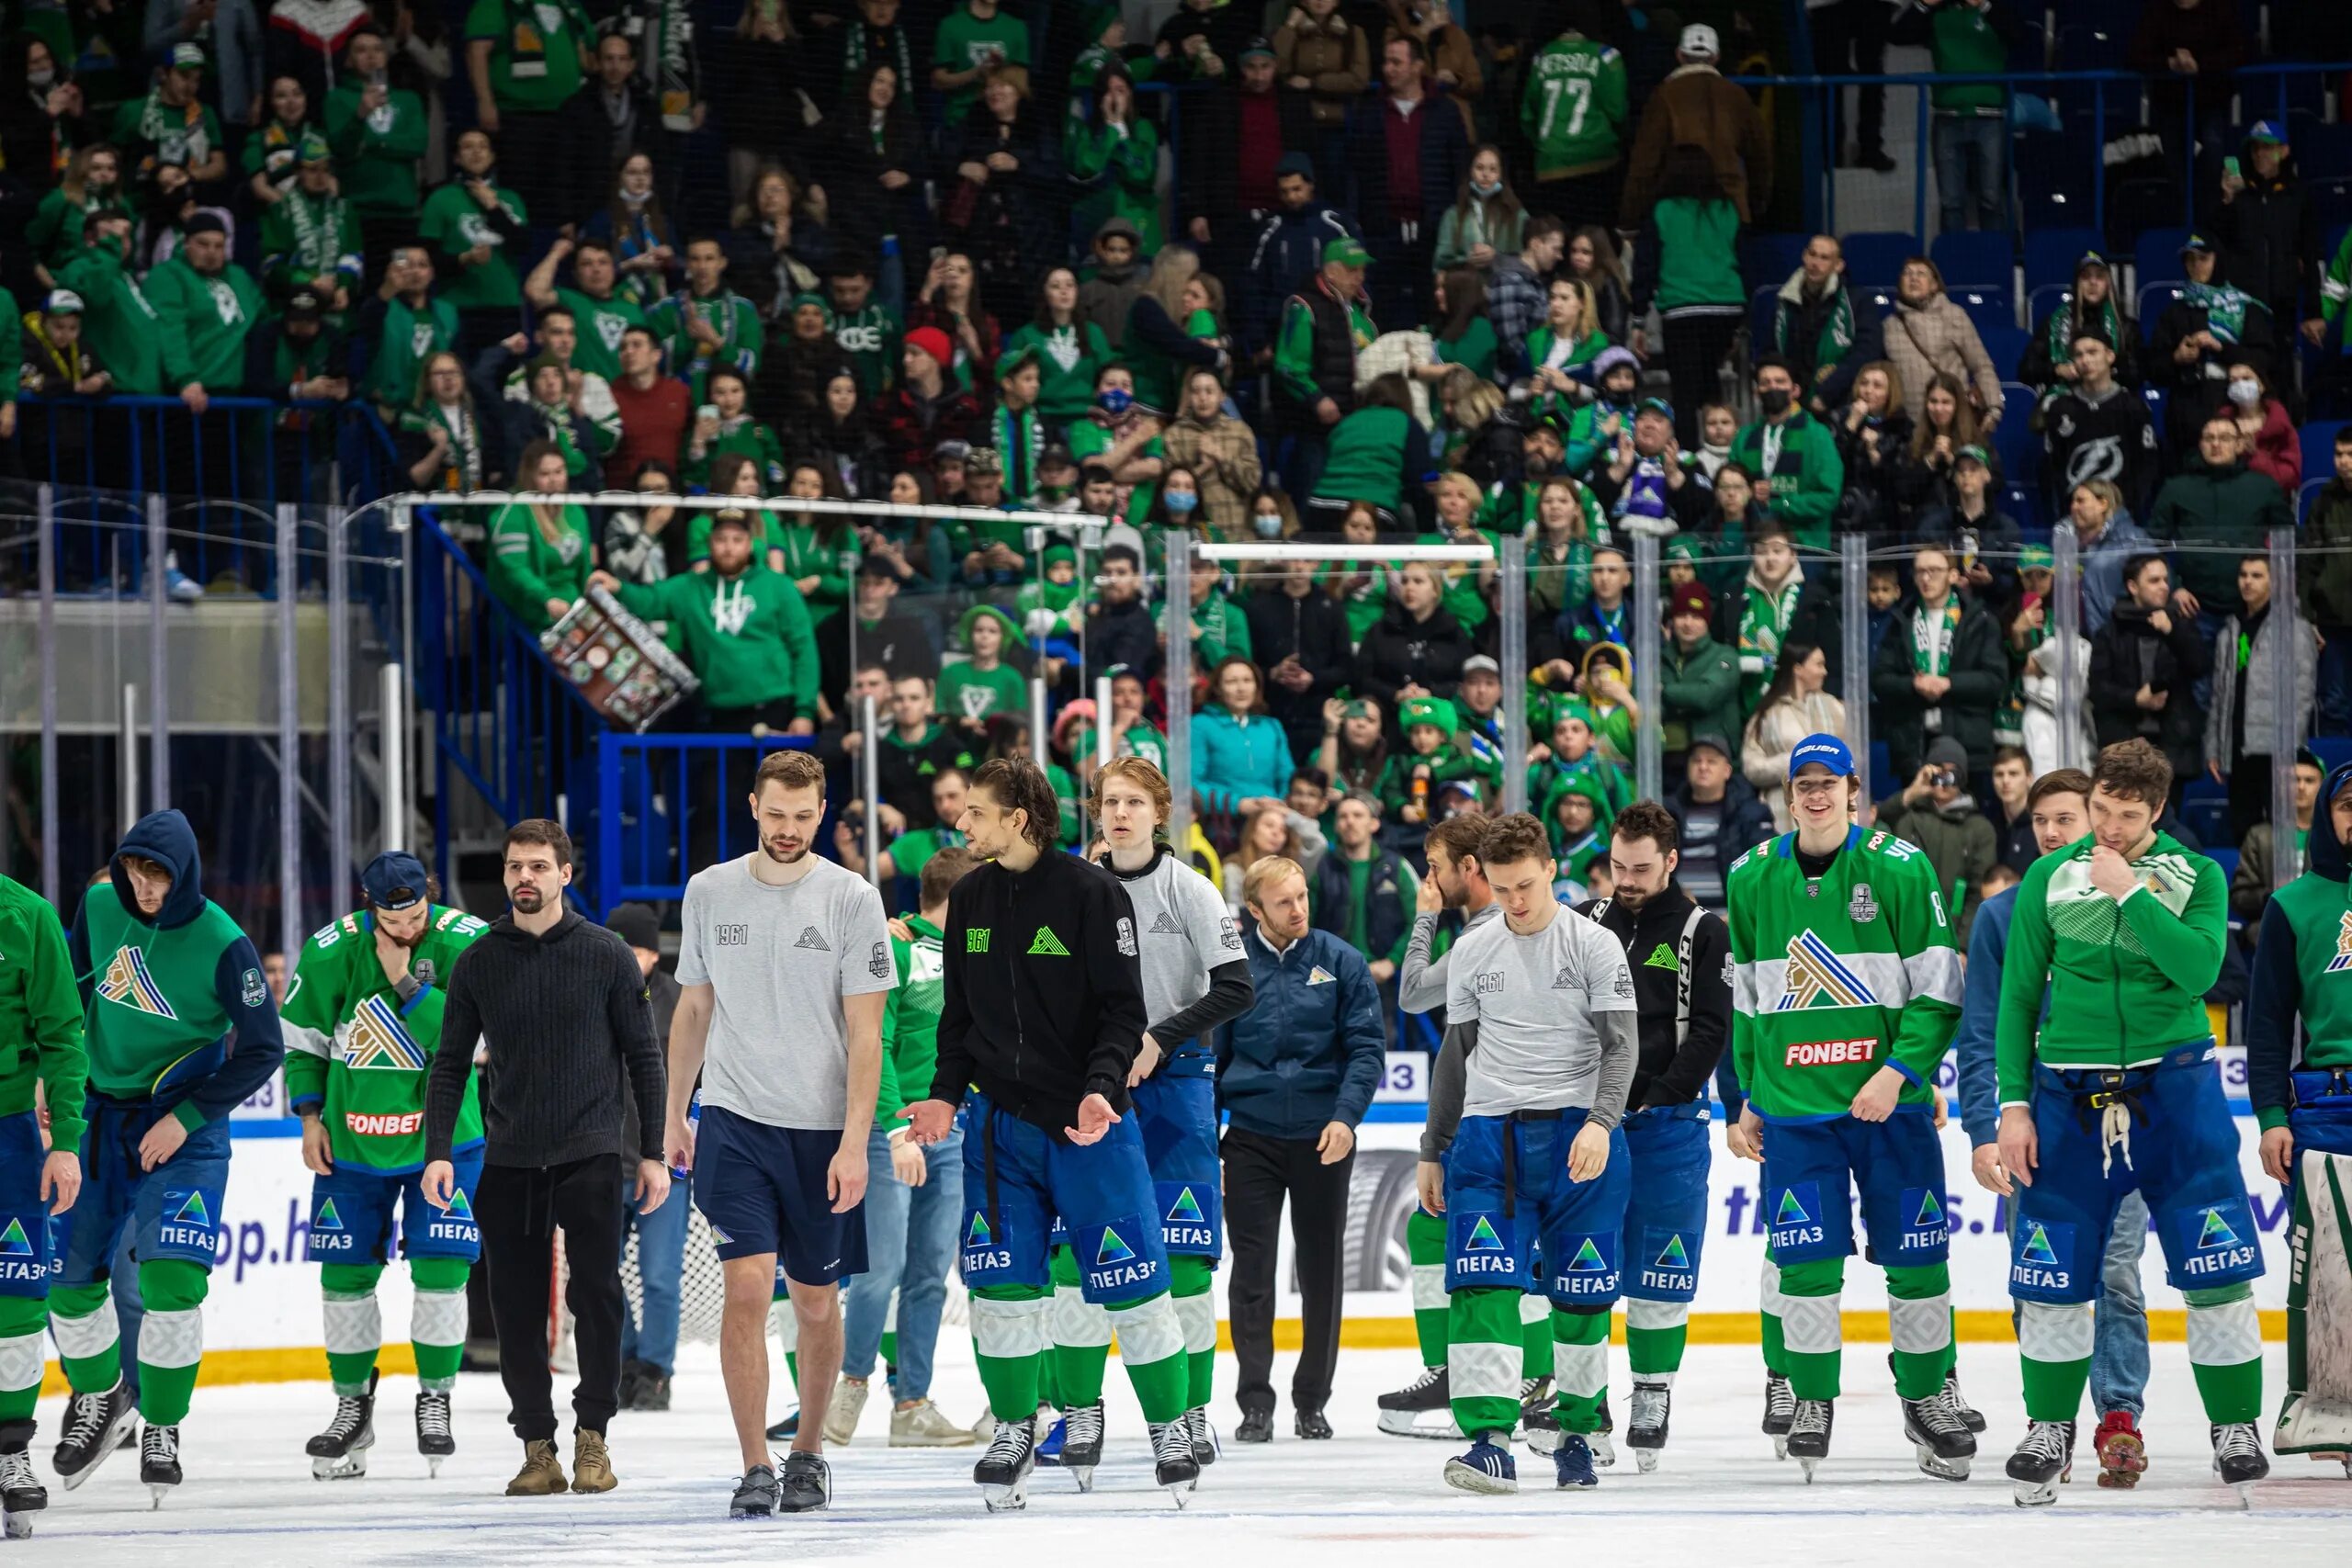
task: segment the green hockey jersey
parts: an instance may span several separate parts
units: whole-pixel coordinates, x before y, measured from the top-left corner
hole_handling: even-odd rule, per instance
[[[1629,107],[1628,76],[1623,58],[1615,48],[1570,31],[1544,45],[1530,64],[1521,107],[1521,124],[1534,151],[1538,180],[1570,176],[1602,170],[1621,158]]]
[[[915,934],[912,942],[890,938],[898,983],[886,998],[882,1032],[884,1050],[876,1120],[887,1133],[900,1125],[898,1117],[913,1097],[928,1097],[936,1059],[936,1032],[944,1000],[943,931],[918,914],[906,917],[906,926]]]
[[[432,1058],[439,1044],[446,984],[458,955],[487,929],[482,921],[456,908],[435,906],[409,965],[423,987],[405,1004],[385,976],[369,911],[349,913],[309,937],[300,955],[281,1014],[288,1049],[285,1066],[288,1100],[299,1113],[316,1109],[328,1131],[336,1168],[395,1176],[419,1170],[425,1162],[424,1108]],[[481,1145],[484,1138],[476,1079],[469,1075],[452,1146],[458,1153]]]
[[[1725,878],[1734,985],[1734,1054],[1740,1084],[1760,1118],[1768,1122],[1819,1122],[1848,1115],[1851,1100],[1879,1069],[1892,1066],[1908,1080],[1898,1103],[1923,1111],[1932,1106],[1931,1080],[1960,1021],[1962,971],[1949,917],[1926,853],[1885,830],[1854,828],[1822,877],[1807,878],[1796,855],[1793,832],[1752,848],[1735,862]]]
[[[54,908],[35,891],[0,874],[0,1048],[6,1065],[0,1067],[0,1116],[18,1115],[34,1110],[36,1079],[45,1086],[53,1146],[75,1150],[81,1142],[87,1064],[84,1043],[85,1022],[63,928]]]

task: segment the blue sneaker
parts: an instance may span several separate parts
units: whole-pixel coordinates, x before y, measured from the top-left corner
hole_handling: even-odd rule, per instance
[[[1057,1416],[1047,1434],[1036,1446],[1035,1452],[1035,1464],[1039,1467],[1058,1467],[1066,1437],[1066,1419]]]
[[[1487,1495],[1514,1495],[1518,1489],[1515,1462],[1508,1445],[1509,1433],[1483,1432],[1465,1453],[1447,1461],[1444,1472],[1445,1483],[1458,1489]]]
[[[1599,1485],[1593,1454],[1586,1434],[1566,1433],[1553,1455],[1556,1472],[1557,1489],[1591,1488]]]

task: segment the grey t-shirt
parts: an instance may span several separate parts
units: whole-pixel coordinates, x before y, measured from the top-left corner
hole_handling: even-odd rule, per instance
[[[1140,944],[1139,956],[1147,1016],[1155,1024],[1194,1004],[1209,991],[1209,970],[1245,958],[1238,927],[1213,883],[1171,853],[1162,852],[1148,873],[1134,878],[1119,877],[1134,907]],[[1173,1050],[1179,1042],[1161,1041],[1162,1048]]]
[[[1476,1021],[1478,1044],[1469,1059],[1463,1114],[1494,1116],[1516,1111],[1593,1106],[1601,1066],[1602,1043],[1594,1015],[1636,1010],[1631,969],[1616,939],[1592,921],[1576,918],[1564,906],[1542,932],[1519,936],[1499,918],[1465,931],[1449,954],[1448,1027]]]
[[[842,998],[890,990],[895,971],[879,894],[863,878],[822,859],[793,885],[772,887],[752,874],[755,852],[695,873],[686,887],[676,978],[682,986],[711,985],[714,1005],[703,1075],[702,1101],[770,1126],[840,1131],[846,1119],[846,1036]]]

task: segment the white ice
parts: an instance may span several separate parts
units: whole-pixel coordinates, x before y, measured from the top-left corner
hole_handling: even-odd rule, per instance
[[[1658,1473],[1635,1475],[1628,1453],[1592,1493],[1555,1493],[1549,1461],[1520,1450],[1521,1495],[1489,1499],[1450,1491],[1439,1477],[1449,1446],[1385,1437],[1374,1430],[1374,1398],[1413,1374],[1417,1358],[1408,1351],[1345,1351],[1330,1411],[1338,1439],[1313,1445],[1292,1438],[1286,1404],[1271,1447],[1227,1447],[1182,1514],[1152,1483],[1140,1416],[1114,1361],[1108,1381],[1111,1446],[1093,1496],[1079,1496],[1066,1474],[1040,1471],[1025,1514],[986,1517],[969,1478],[975,1452],[888,1450],[887,1400],[878,1383],[854,1442],[834,1452],[835,1503],[828,1513],[739,1525],[724,1517],[738,1461],[712,1348],[689,1348],[669,1414],[621,1416],[611,1436],[620,1489],[604,1497],[503,1498],[517,1457],[495,1378],[468,1375],[456,1395],[458,1453],[432,1482],[413,1446],[411,1379],[385,1382],[369,1476],[340,1483],[311,1481],[301,1444],[333,1409],[323,1383],[202,1389],[183,1434],[187,1483],[153,1513],[131,1451],[116,1454],[83,1489],[67,1494],[47,1471],[62,1401],[43,1402],[35,1455],[51,1495],[33,1540],[0,1545],[0,1562],[110,1568],[299,1568],[493,1562],[589,1568],[760,1562],[1083,1562],[1091,1567],[1470,1568],[1464,1547],[1497,1567],[1560,1551],[1591,1563],[1771,1565],[2082,1562],[2274,1568],[2344,1561],[2352,1542],[2352,1485],[2339,1466],[2280,1458],[2246,1510],[2211,1477],[2206,1433],[2182,1346],[2158,1345],[2150,1397],[2151,1470],[2133,1493],[2101,1492],[2087,1451],[2054,1508],[2017,1510],[2000,1467],[2022,1426],[2013,1346],[1963,1345],[1963,1386],[1989,1418],[1973,1481],[1958,1485],[1917,1474],[1878,1345],[1850,1346],[1832,1456],[1810,1487],[1757,1431],[1762,1374],[1754,1347],[1693,1347],[1677,1389],[1671,1441]],[[951,1417],[968,1421],[981,1404],[967,1342],[944,1344],[934,1393]],[[1231,1361],[1220,1358],[1218,1424],[1231,1422]],[[1616,1351],[1614,1403],[1622,1432],[1628,1373]],[[1277,1360],[1276,1388],[1287,1389],[1288,1356]]]

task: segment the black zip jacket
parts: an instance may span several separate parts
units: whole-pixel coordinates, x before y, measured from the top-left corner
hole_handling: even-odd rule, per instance
[[[1730,1042],[1732,1005],[1727,926],[1717,914],[1702,912],[1691,942],[1690,1020],[1687,1038],[1678,1041],[1676,1020],[1679,982],[1679,953],[1683,931],[1695,902],[1671,879],[1666,891],[1649,899],[1637,914],[1612,899],[1589,900],[1575,907],[1577,913],[1595,920],[1623,943],[1632,970],[1637,1002],[1639,1056],[1626,1103],[1629,1111],[1679,1105],[1704,1098],[1709,1079]]]
[[[661,1161],[666,1111],[665,1066],[643,976],[630,949],[617,935],[570,910],[544,937],[532,936],[503,915],[453,965],[446,995],[441,1041],[426,1087],[425,1124],[428,1160],[447,1160],[477,1041],[488,1040],[481,1089],[487,1163],[502,1167],[541,1168],[622,1153],[625,1095],[636,1102],[641,1159]]]
[[[1131,1108],[1125,1083],[1148,1025],[1132,904],[1125,891],[1107,871],[1070,855],[1050,851],[1026,872],[1013,873],[996,862],[984,864],[957,883],[950,897],[944,941],[944,993],[931,1097],[956,1105],[974,1085],[1007,1111],[1058,1138],[1075,1122],[1078,1105],[1088,1094],[1102,1094],[1121,1115]]]

